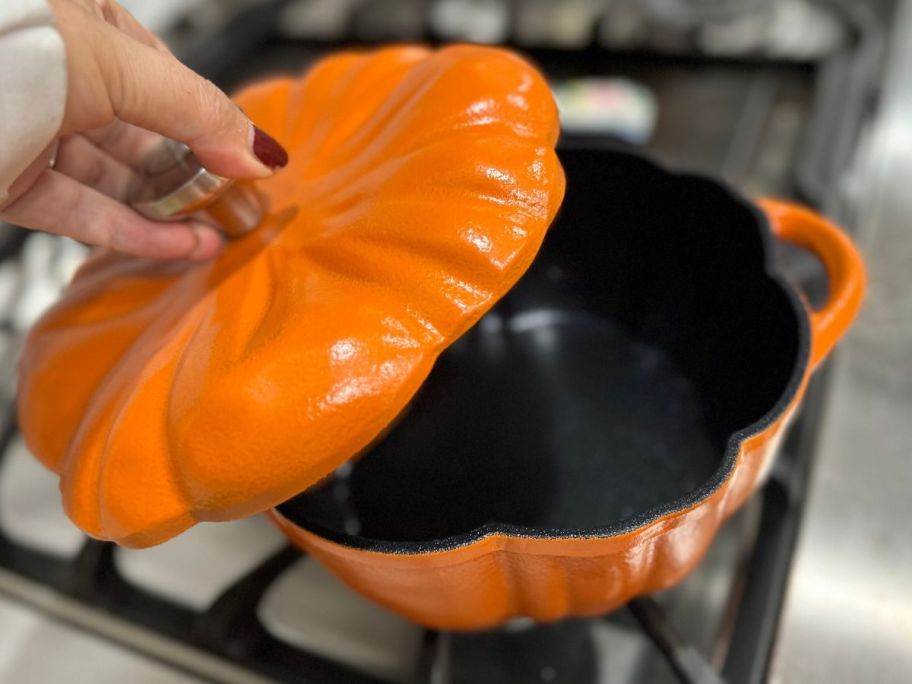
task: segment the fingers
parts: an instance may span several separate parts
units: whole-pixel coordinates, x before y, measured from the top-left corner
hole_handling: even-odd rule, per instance
[[[112,29],[113,33],[99,47],[99,62],[112,108],[116,116],[123,121],[186,143],[208,169],[217,174],[232,177],[265,178],[287,163],[287,155],[276,142],[256,130],[247,118],[221,90],[177,61]]]
[[[113,2],[95,4],[95,0],[49,0],[66,46],[69,81],[66,112],[61,130],[64,135],[105,127],[117,120],[186,143],[209,170],[223,176],[245,178],[266,178],[287,163],[287,155],[281,146],[268,136],[256,130],[248,119],[221,90],[183,65],[165,50],[132,17]]]
[[[115,199],[124,200],[131,183],[136,178],[132,168],[97,147],[85,137],[77,135],[65,139],[61,142],[57,155],[55,170],[78,181],[83,184]]]
[[[98,148],[124,164],[133,168],[138,168],[157,144],[161,142],[162,136],[118,120],[103,128],[85,131],[82,135]]]
[[[200,223],[159,223],[147,220],[121,203],[61,173],[48,169],[41,174],[30,190],[6,208],[1,215],[3,219],[22,226],[68,236],[80,241],[144,258],[205,260],[214,256],[221,247],[221,239],[215,229]]]
[[[69,82],[65,115],[60,134],[70,136],[58,151],[56,171],[38,162],[13,186],[7,205],[0,210],[1,218],[28,227],[44,230],[141,257],[160,258],[209,259],[219,251],[222,239],[216,229],[198,221],[159,223],[147,220],[118,200],[125,197],[134,173],[131,169],[141,163],[162,135],[186,143],[209,170],[228,177],[266,177],[287,163],[287,155],[279,144],[253,127],[249,120],[219,89],[178,62],[162,43],[113,0],[49,0],[66,47]]]

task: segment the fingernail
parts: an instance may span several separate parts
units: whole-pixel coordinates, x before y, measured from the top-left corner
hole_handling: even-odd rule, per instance
[[[254,127],[253,151],[255,155],[263,164],[271,169],[276,169],[285,167],[288,162],[288,153],[277,141],[259,128]]]

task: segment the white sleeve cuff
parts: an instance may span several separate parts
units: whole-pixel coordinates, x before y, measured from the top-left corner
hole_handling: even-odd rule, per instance
[[[66,104],[66,55],[62,38],[54,26],[53,16],[45,0],[0,0],[0,202],[5,198],[12,183],[41,153],[53,140],[61,126]]]

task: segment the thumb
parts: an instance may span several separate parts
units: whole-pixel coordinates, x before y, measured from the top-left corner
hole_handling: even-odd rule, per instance
[[[177,59],[136,41],[115,29],[111,32],[110,41],[104,41],[99,58],[99,67],[104,79],[113,112],[121,120],[187,144],[209,171],[226,177],[265,178],[287,164],[288,156],[283,147],[270,136],[254,126],[239,108],[217,87],[182,64]]]

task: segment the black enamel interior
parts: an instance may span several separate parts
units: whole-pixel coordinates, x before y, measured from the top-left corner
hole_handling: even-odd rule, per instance
[[[280,506],[281,513],[298,525],[351,545],[406,551],[439,547],[492,526],[532,535],[575,534],[614,529],[686,503],[712,490],[732,466],[737,433],[771,418],[791,399],[807,356],[804,314],[792,290],[767,273],[768,229],[756,210],[707,178],[670,173],[638,156],[619,150],[563,150],[568,189],[563,208],[531,270],[494,310],[442,355],[426,383],[395,427],[350,469]]]

